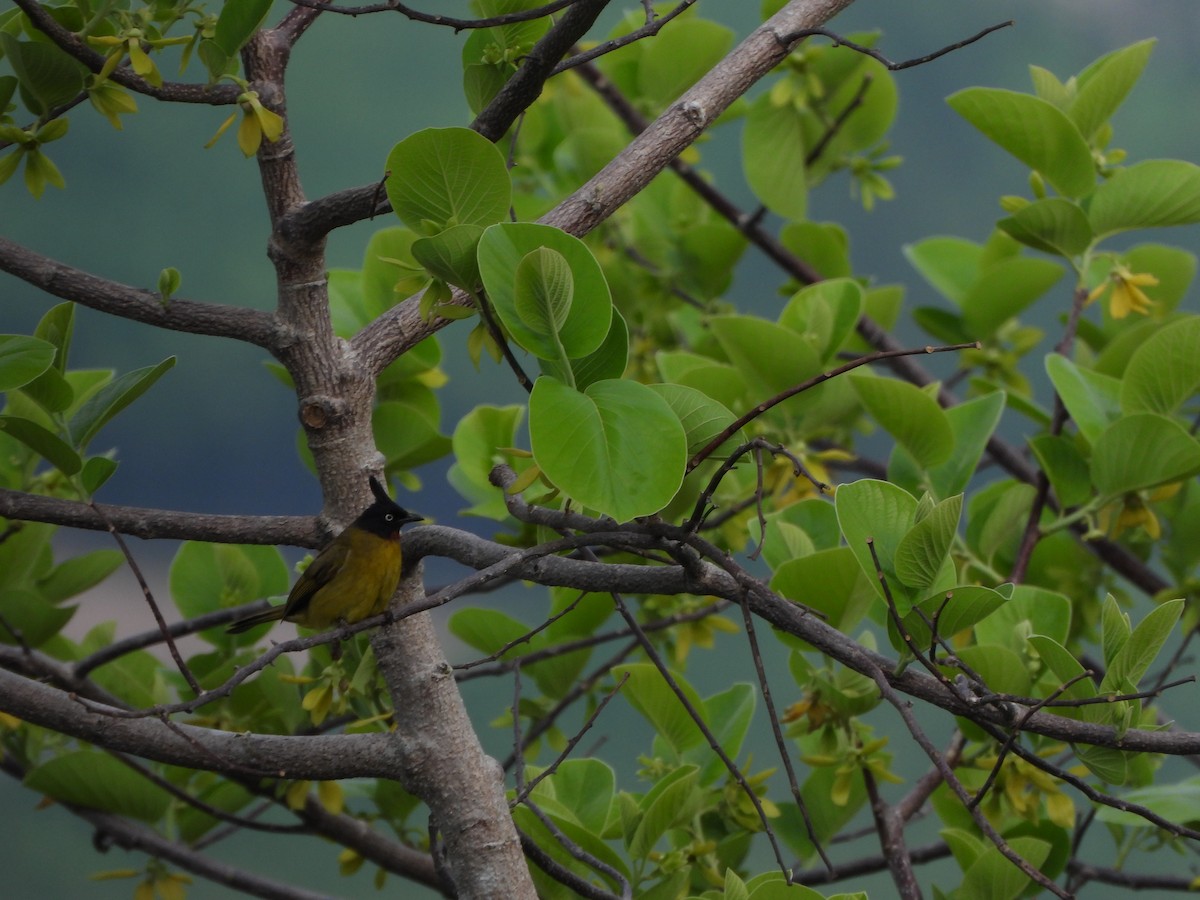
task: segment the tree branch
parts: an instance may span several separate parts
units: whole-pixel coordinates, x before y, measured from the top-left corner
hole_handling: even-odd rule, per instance
[[[128,286],[96,276],[39,254],[0,236],[0,269],[49,294],[104,313],[170,330],[236,339],[270,350],[279,337],[277,324],[269,313],[248,308],[205,303],[173,298],[165,303],[157,292]]]
[[[233,84],[220,84],[206,85],[167,81],[161,86],[152,85],[128,68],[119,66],[108,76],[111,80],[137,93],[164,101],[222,106],[235,104],[243,89]],[[81,63],[94,74],[100,72],[106,61],[105,56],[91,49],[86,42],[58,23],[37,0],[13,0],[34,26],[66,53]]]
[[[106,520],[120,533],[146,539],[175,539],[230,543],[298,546],[312,549],[320,546],[327,540],[328,532],[319,519],[311,516],[252,516],[218,515],[135,507],[98,505],[103,512],[103,518],[86,503],[0,488],[0,517],[41,522],[95,531],[108,531]]]

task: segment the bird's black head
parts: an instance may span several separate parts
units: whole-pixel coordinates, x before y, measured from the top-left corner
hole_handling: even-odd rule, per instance
[[[381,537],[390,538],[399,533],[401,525],[421,521],[423,517],[409,512],[394,502],[376,478],[372,476],[369,480],[371,490],[376,499],[356,520],[352,526],[368,531]]]

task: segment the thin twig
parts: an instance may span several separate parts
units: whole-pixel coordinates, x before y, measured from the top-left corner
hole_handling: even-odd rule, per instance
[[[510,803],[511,807],[524,801],[528,797],[541,781],[553,774],[569,756],[580,741],[596,722],[604,709],[619,692],[630,676],[627,671],[617,683],[601,700],[590,714],[584,724],[568,742],[564,748],[551,764],[532,778]]]
[[[899,62],[894,62],[875,49],[848,40],[836,33],[824,28],[809,28],[778,36],[780,43],[789,46],[804,38],[814,36],[823,36],[831,39],[835,46],[843,46],[879,61],[890,71],[897,71],[925,64],[971,44],[996,31],[1014,25],[1013,19],[987,27],[971,37],[955,42],[929,54]]]
[[[978,349],[981,345],[976,341],[944,346],[927,346],[922,348],[876,351],[814,376],[760,403],[730,424],[692,457],[687,464],[686,472],[690,472],[713,453],[727,440],[752,421],[783,401],[836,377],[864,365],[899,357],[959,351],[966,349]]]
[[[740,604],[752,657],[777,748],[785,769],[790,790],[802,818],[809,841],[817,852],[828,871],[832,872],[834,867],[825,850],[817,833],[806,803],[803,798],[796,774],[772,697],[759,645],[752,615],[744,602]]]
[[[753,805],[772,848],[778,865],[786,880],[790,882],[790,870],[784,860],[780,845],[760,800],[743,773],[722,747],[705,720],[684,692],[649,639],[640,628],[619,594],[613,591],[612,597],[618,612],[634,632],[643,650],[659,672],[665,682],[706,740],[709,746],[720,759],[730,774],[737,782]]]
[[[89,506],[104,523],[107,529],[116,542],[141,589],[169,652],[177,667],[196,697],[204,691],[181,655],[153,594],[138,565],[122,536],[95,503],[90,501]]]

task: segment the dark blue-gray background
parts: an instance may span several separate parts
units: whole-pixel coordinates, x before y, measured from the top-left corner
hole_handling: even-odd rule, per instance
[[[838,177],[814,193],[810,217],[848,227],[856,273],[908,286],[907,307],[940,302],[903,260],[902,246],[935,233],[983,240],[999,214],[998,195],[1025,192],[1026,171],[948,109],[944,97],[974,84],[1029,90],[1028,64],[1039,64],[1065,79],[1102,54],[1150,36],[1159,40],[1145,75],[1115,119],[1115,145],[1129,149],[1131,160],[1165,156],[1200,161],[1200,120],[1197,116],[1200,22],[1194,0],[1022,0],[964,3],[959,0],[917,0],[902,4],[861,0],[830,25],[841,32],[882,28],[881,50],[895,60],[919,56],[1010,17],[1017,25],[928,65],[897,73],[901,102],[891,146],[906,162],[890,175],[898,196],[866,215]],[[173,265],[184,274],[178,297],[266,309],[274,307],[272,270],[264,252],[268,228],[255,164],[242,157],[230,132],[213,149],[201,149],[229,112],[201,106],[166,106],[138,97],[139,110],[118,133],[85,106],[72,115],[70,135],[48,149],[69,183],[33,201],[17,177],[0,189],[0,234],[69,264],[129,284],[153,288],[160,268]],[[162,331],[79,308],[71,365],[130,370],[176,354],[177,367],[100,436],[93,448],[117,447],[122,468],[99,496],[105,502],[223,513],[314,513],[321,506],[316,484],[297,459],[294,399],[262,368],[265,353],[239,343]],[[311,197],[377,180],[394,142],[423,127],[465,124],[471,119],[460,91],[459,54],[465,36],[387,15],[358,18],[325,15],[295,50],[288,81],[290,121],[305,189]],[[31,813],[36,797],[0,780],[6,824],[0,855],[11,896],[128,896],[129,882],[85,884],[86,873],[140,862],[117,850],[102,858],[89,849],[86,826],[59,810]],[[334,849],[319,842],[300,851],[281,839],[257,839],[221,854],[312,888],[356,896],[373,892],[365,876],[346,882],[335,874]],[[451,382],[443,392],[445,433],[476,402],[521,402],[521,392],[490,362],[477,374],[460,352],[466,324],[441,332]],[[56,300],[0,275],[0,332],[27,332]],[[750,249],[728,297],[745,309],[771,313],[780,276]],[[423,470],[424,490],[402,501],[442,521],[486,531],[486,523],[455,518],[461,501],[445,482],[443,465]],[[146,628],[144,607],[130,579],[117,576],[115,592],[84,599],[81,622],[117,617]],[[737,126],[704,146],[705,164],[739,203],[754,205],[737,169]],[[329,240],[330,267],[358,267],[367,237],[387,219],[340,230]],[[711,0],[698,4],[700,14],[726,22],[741,36],[756,24],[757,4]],[[175,546],[134,543],[156,589],[166,595],[165,567]],[[1196,252],[1196,228],[1154,236]],[[96,537],[64,534],[62,547],[107,546]],[[198,882],[191,897],[226,897],[226,890]],[[1041,302],[1041,325],[1053,328],[1058,304]],[[476,722],[499,754],[508,739]],[[873,883],[880,897],[890,893],[885,881]]]

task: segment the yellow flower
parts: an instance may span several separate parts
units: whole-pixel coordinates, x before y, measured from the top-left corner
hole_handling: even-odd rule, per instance
[[[1088,303],[1095,301],[1111,287],[1112,291],[1109,306],[1110,315],[1115,319],[1125,318],[1131,311],[1146,315],[1154,304],[1140,288],[1146,286],[1156,286],[1159,282],[1156,276],[1148,273],[1132,273],[1124,265],[1116,265],[1110,272],[1108,278],[1090,292],[1088,296]]]
[[[1168,499],[1178,493],[1182,486],[1182,482],[1175,482],[1144,492],[1131,492],[1126,494],[1117,502],[1110,504],[1099,512],[1099,528],[1115,540],[1124,532],[1138,527],[1142,528],[1151,539],[1158,540],[1161,536],[1161,527],[1156,515],[1148,504]]]

